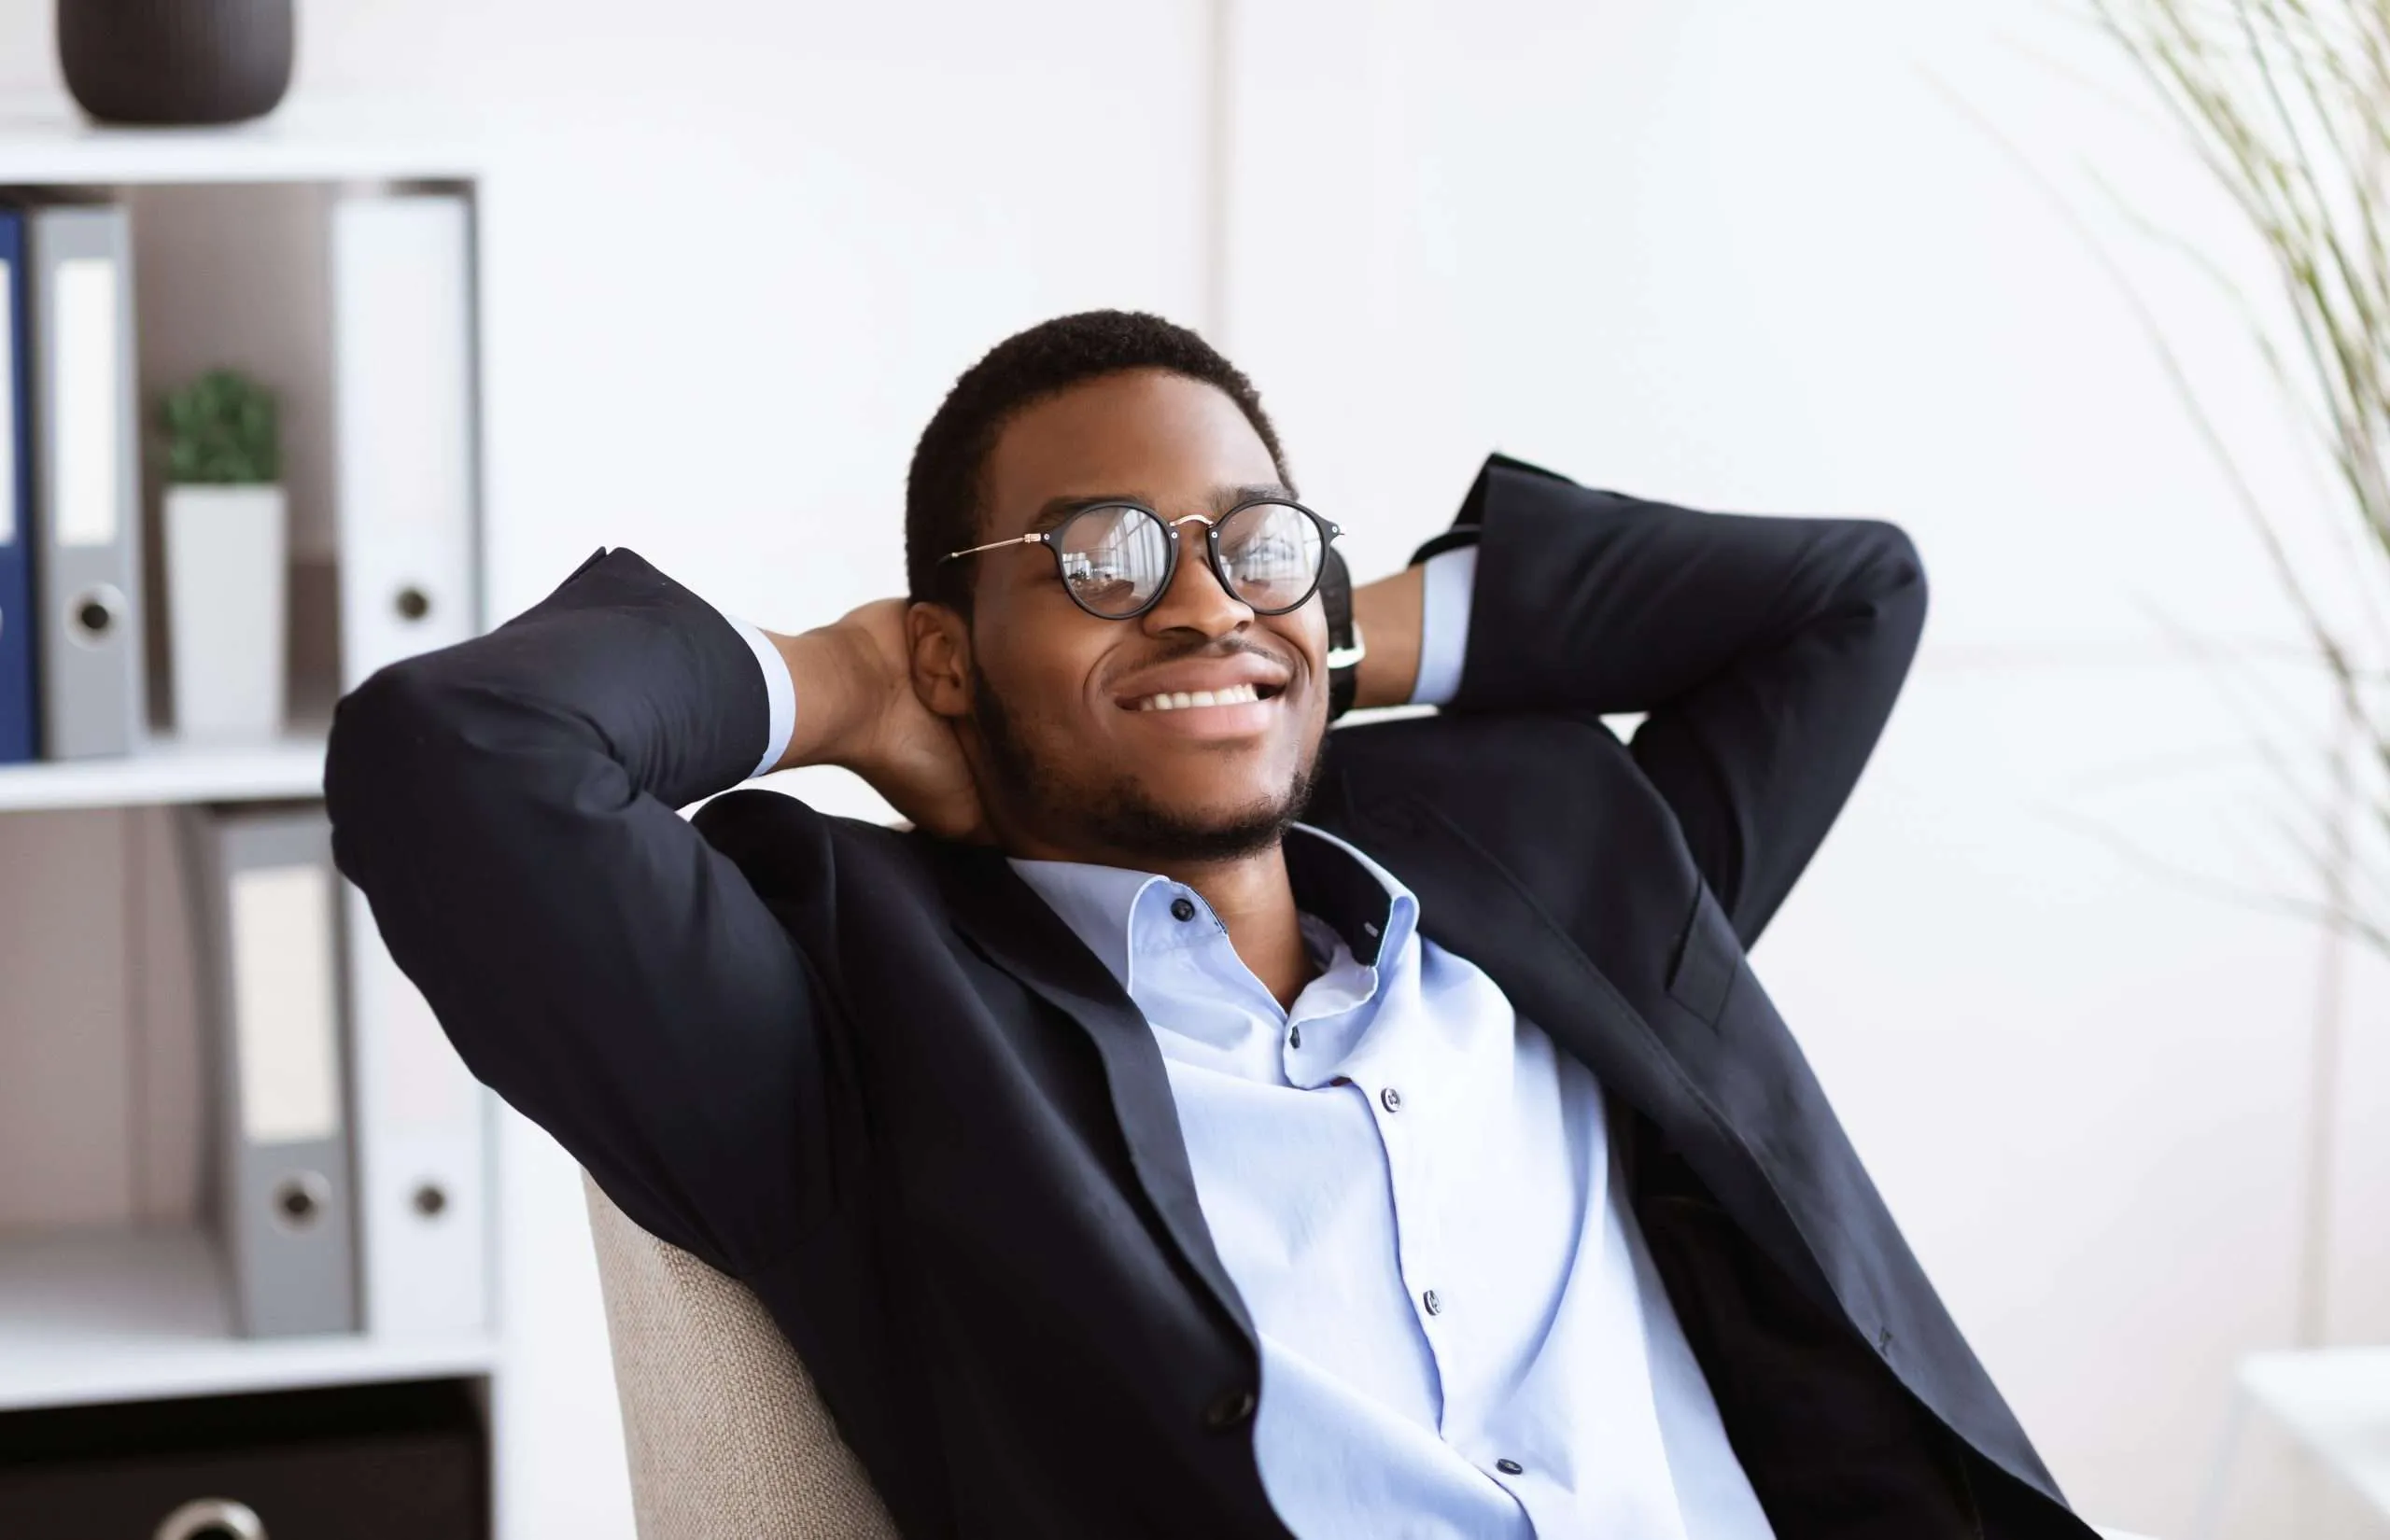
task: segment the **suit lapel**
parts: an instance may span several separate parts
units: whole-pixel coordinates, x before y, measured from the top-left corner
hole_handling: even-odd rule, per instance
[[[1180,1253],[1251,1344],[1258,1342],[1251,1320],[1213,1244],[1198,1197],[1163,1058],[1146,1020],[1105,968],[996,851],[954,846],[938,866],[949,913],[961,931],[992,962],[1074,1022],[1089,1037],[1104,1065],[1114,1113],[1142,1186]]]
[[[1822,1282],[1814,1259],[1756,1156],[1650,1025],[1582,948],[1502,864],[1429,801],[1407,796],[1366,805],[1347,803],[1358,842],[1419,896],[1422,934],[1486,972],[1518,1012],[1594,1072],[1610,1103],[1640,1113],[1701,1178],[1721,1205],[1792,1277]]]

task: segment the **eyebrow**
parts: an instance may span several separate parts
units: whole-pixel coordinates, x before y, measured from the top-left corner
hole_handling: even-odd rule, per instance
[[[1125,492],[1058,497],[1044,502],[1027,526],[1027,534],[1051,530],[1077,512],[1090,508],[1126,504],[1152,509],[1154,500],[1137,493]],[[1209,496],[1209,511],[1215,518],[1238,504],[1258,500],[1297,500],[1291,488],[1277,483],[1262,483],[1216,487]]]

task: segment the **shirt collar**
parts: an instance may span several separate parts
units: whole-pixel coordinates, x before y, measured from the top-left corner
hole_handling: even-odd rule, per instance
[[[1008,863],[1069,927],[1126,989],[1131,987],[1130,924],[1139,900],[1149,887],[1169,886],[1168,879],[1154,874],[1096,864],[1012,858]]]
[[[1362,966],[1376,967],[1381,958],[1399,958],[1416,931],[1417,899],[1384,868],[1346,842],[1313,827],[1297,824],[1284,844],[1289,878],[1299,910],[1329,924]],[[1132,931],[1140,906],[1161,902],[1147,897],[1150,889],[1174,889],[1178,886],[1159,875],[1090,863],[1012,859],[1009,863],[1130,992],[1133,992]]]
[[[1382,957],[1399,957],[1416,928],[1418,905],[1414,895],[1386,870],[1345,841],[1316,828],[1297,824],[1285,841],[1285,854],[1297,907],[1332,926],[1357,961],[1368,967],[1377,967]]]

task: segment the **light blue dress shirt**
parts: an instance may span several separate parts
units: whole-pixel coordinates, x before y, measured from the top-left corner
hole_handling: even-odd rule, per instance
[[[1010,864],[1111,971],[1151,1026],[1164,1060],[1207,1228],[1259,1335],[1262,1376],[1253,1436],[1261,1479],[1279,1516],[1303,1540],[1768,1540],[1772,1535],[1643,1244],[1610,1151],[1603,1101],[1593,1074],[1523,1019],[1483,971],[1419,936],[1416,898],[1368,857],[1323,832],[1298,827],[1313,859],[1355,863],[1385,897],[1362,915],[1303,915],[1304,937],[1322,971],[1286,1010],[1244,965],[1201,894],[1158,875],[1095,865],[1016,860]],[[1464,548],[1427,564],[1418,704],[1441,704],[1457,690],[1476,553]],[[751,633],[773,703],[773,739],[762,765],[777,762],[793,727],[795,695],[778,651]]]

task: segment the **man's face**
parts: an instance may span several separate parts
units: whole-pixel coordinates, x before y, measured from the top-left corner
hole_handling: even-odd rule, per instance
[[[994,825],[1017,853],[1183,860],[1226,859],[1272,843],[1299,809],[1325,734],[1325,625],[1316,597],[1290,614],[1259,617],[1226,591],[1204,558],[1204,525],[1186,523],[1172,584],[1149,611],[1125,622],[1085,613],[1065,592],[1049,550],[1033,544],[977,555],[970,632],[973,695],[967,742]],[[1242,498],[1278,486],[1270,451],[1230,397],[1213,386],[1163,371],[1143,371],[1097,379],[1026,409],[1005,426],[988,463],[980,544],[1051,526],[1073,506],[1102,498],[1139,502],[1171,521],[1191,513],[1215,518]],[[1251,685],[1258,700],[1147,710],[1151,696],[1230,690]]]

